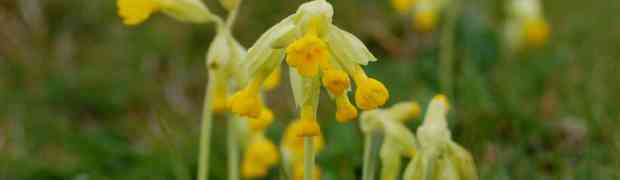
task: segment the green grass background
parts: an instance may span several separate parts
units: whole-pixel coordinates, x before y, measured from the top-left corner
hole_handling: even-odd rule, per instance
[[[200,116],[206,77],[204,62],[205,52],[213,34],[213,26],[184,24],[158,13],[141,26],[128,28],[122,25],[116,14],[115,0],[1,0],[0,5],[0,180],[95,179],[174,179],[187,180],[195,178]],[[551,38],[546,47],[504,57],[500,31],[504,21],[504,0],[462,0],[456,25],[451,98],[453,107],[449,119],[454,139],[472,152],[482,179],[620,179],[620,15],[620,0],[544,0],[544,9],[552,28]],[[359,36],[381,60],[366,67],[368,74],[384,82],[391,92],[390,104],[405,100],[415,100],[425,105],[435,93],[441,92],[439,57],[440,33],[422,34],[412,32],[409,18],[398,16],[384,0],[332,0],[335,10],[335,23]],[[359,179],[361,174],[362,138],[357,123],[339,124],[333,118],[334,104],[323,96],[320,108],[320,122],[328,145],[317,161],[323,170],[323,179]],[[266,29],[294,11],[303,0],[246,0],[243,4],[234,35],[247,47]],[[279,143],[284,128],[296,115],[290,89],[286,83],[266,97],[276,113],[276,121],[268,130],[268,136]],[[226,151],[223,143],[225,120],[215,120],[211,163],[213,179],[226,179]],[[215,13],[225,13],[214,0],[206,2]],[[280,175],[278,168],[274,168],[266,179],[278,179]],[[407,124],[414,130],[421,122],[419,118]]]

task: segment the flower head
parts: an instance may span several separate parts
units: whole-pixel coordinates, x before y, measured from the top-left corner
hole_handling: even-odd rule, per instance
[[[543,46],[547,41],[551,33],[551,29],[544,16],[541,6],[541,2],[538,0],[513,0],[507,4],[508,16],[507,22],[505,26],[505,35],[507,40],[508,46],[514,50],[517,50],[525,48],[538,48]]]
[[[304,145],[303,138],[298,135],[305,130],[305,126],[301,120],[295,120],[290,123],[286,129],[282,140],[282,144],[286,149],[292,153],[294,157],[303,158],[304,149],[303,147]],[[324,147],[324,141],[322,136],[318,135],[313,138],[314,139],[315,151],[317,152],[321,151]]]
[[[358,87],[355,96],[356,103],[359,108],[366,110],[373,109],[385,104],[385,103],[389,97],[388,89],[379,81],[375,79],[371,78],[367,78],[358,83]]]
[[[350,80],[348,76],[344,71],[336,69],[331,69],[324,71],[322,82],[323,84],[330,93],[337,96],[343,95],[350,87]]]
[[[301,38],[295,41],[286,48],[287,57],[286,61],[291,67],[296,68],[300,75],[311,77],[317,75],[319,68],[319,64],[323,64],[327,63],[328,59],[328,55],[327,46],[325,42],[317,36],[316,32],[309,32]]]
[[[240,115],[252,118],[259,118],[263,109],[262,103],[258,96],[259,90],[261,86],[260,82],[256,81],[252,81],[247,87],[233,95],[230,101],[230,105],[232,112],[240,114]]]
[[[249,126],[251,130],[256,131],[261,131],[268,127],[273,121],[274,116],[272,111],[268,108],[267,107],[263,107],[260,114],[258,118],[250,118],[249,121]]]

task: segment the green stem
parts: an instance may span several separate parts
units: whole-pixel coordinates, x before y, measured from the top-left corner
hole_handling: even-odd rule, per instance
[[[315,155],[314,150],[314,144],[313,137],[309,136],[308,137],[304,137],[304,180],[314,180],[313,174],[314,168]]]
[[[446,23],[442,30],[441,34],[440,45],[441,52],[440,53],[440,66],[439,75],[441,82],[441,89],[443,93],[447,94],[449,98],[453,99],[453,78],[452,80],[454,69],[453,70],[454,58],[454,40],[455,32],[454,34],[457,19],[458,11],[458,1],[460,0],[456,0],[451,3],[447,9],[448,11],[446,19]]]
[[[228,170],[229,180],[239,180],[239,151],[238,130],[237,119],[232,118],[228,118],[228,132],[227,137],[228,159]]]
[[[374,157],[376,148],[374,148],[375,144],[378,142],[374,141],[378,138],[379,138],[375,132],[370,132],[365,138],[364,150],[363,171],[362,176],[362,180],[373,180],[375,176],[375,167],[376,161]]]
[[[226,26],[231,32],[233,28],[232,28],[238,15],[238,11],[239,7],[242,3],[242,0],[239,0],[238,4],[237,2],[237,7],[230,11],[228,16],[226,20]]]
[[[212,86],[209,84],[206,89],[202,117],[202,123],[200,139],[200,144],[198,164],[198,180],[208,180],[209,164],[209,159],[210,141],[212,121],[211,98]]]

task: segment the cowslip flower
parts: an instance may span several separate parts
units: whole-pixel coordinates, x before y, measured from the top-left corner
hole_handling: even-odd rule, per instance
[[[415,6],[416,0],[391,0],[391,4],[393,8],[397,10],[398,12],[402,14],[406,14],[410,12],[411,9]]]
[[[412,12],[414,29],[419,32],[429,32],[434,30],[438,23],[441,12],[446,6],[449,2],[449,0],[420,0],[416,3]]]
[[[279,156],[275,145],[268,139],[264,135],[261,131],[260,133],[253,133],[253,134],[244,154],[242,163],[241,168],[243,177],[249,178],[260,177],[266,176],[269,169],[278,163]]]
[[[297,135],[305,128],[301,121],[295,120],[289,124],[284,133],[281,145],[281,151],[285,168],[288,172],[295,180],[303,180],[303,174],[304,166],[303,162],[304,150],[304,142],[303,138]],[[325,143],[323,137],[319,135],[311,138],[314,142],[314,148],[313,146],[315,152],[321,152],[324,148]],[[320,174],[320,170],[318,166],[315,166],[313,172],[315,179],[319,180]]]
[[[546,43],[550,33],[550,28],[545,18],[542,10],[540,0],[512,0],[508,5],[508,19],[505,26],[505,35],[509,46],[513,49],[518,49],[526,47],[535,48],[543,46]]]
[[[420,115],[420,106],[415,102],[404,102],[395,105],[387,109],[377,109],[362,113],[360,120],[360,126],[363,133],[372,141],[366,141],[371,144],[372,144],[373,133],[384,133],[383,143],[379,152],[382,164],[381,175],[381,180],[396,180],[400,173],[402,157],[413,157],[418,146],[413,133],[405,126],[404,122],[409,119],[416,118]],[[365,161],[370,161],[370,159],[365,159]],[[370,149],[366,149],[365,151],[370,151]]]
[[[349,100],[347,93],[351,88],[350,77],[356,85],[355,102],[358,108],[366,110],[372,109],[382,106],[387,100],[389,96],[388,91],[382,83],[366,75],[361,66],[377,60],[358,38],[332,24],[333,10],[331,4],[323,0],[316,0],[301,4],[296,13],[286,18],[265,32],[249,50],[247,57],[249,80],[245,88],[236,93],[231,100],[232,111],[244,116],[253,117],[259,116],[262,104],[258,100],[258,89],[279,66],[286,57],[286,62],[289,66],[291,84],[295,101],[300,110],[300,120],[305,128],[299,132],[301,136],[316,136],[321,132],[316,119],[316,113],[321,84],[326,88],[332,98],[336,100],[337,108],[337,119],[341,122],[347,122],[357,117],[357,110]]]
[[[199,0],[117,0],[118,14],[123,20],[124,24],[131,26],[140,24],[149,18],[153,13],[162,12],[178,20],[187,22],[198,23],[204,23],[213,20],[213,16],[204,4]]]
[[[450,107],[445,95],[437,95],[431,100],[423,123],[418,129],[416,133],[420,147],[417,151],[407,167],[403,178],[404,180],[441,179],[450,179],[473,180],[478,179],[474,162],[469,152],[458,144],[452,141],[450,132],[447,126],[446,116]]]

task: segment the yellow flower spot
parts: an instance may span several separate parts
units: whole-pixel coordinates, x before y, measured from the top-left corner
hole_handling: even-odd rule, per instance
[[[303,76],[310,77],[315,76],[318,72],[320,64],[327,64],[328,58],[327,44],[314,33],[310,32],[305,34],[302,38],[296,40],[292,43],[286,48],[286,52],[287,56],[286,61],[290,66],[296,68],[299,74]]]
[[[437,20],[436,13],[432,11],[428,10],[426,11],[420,11],[415,13],[414,18],[414,28],[419,32],[429,32],[433,30],[437,22]]]
[[[325,70],[323,76],[322,81],[324,85],[333,95],[337,96],[341,96],[350,86],[350,80],[348,76],[344,71],[340,70],[332,69],[327,69],[329,70]]]
[[[281,79],[281,68],[279,65],[267,78],[264,82],[263,84],[263,88],[266,90],[272,90],[276,88],[280,83]]]
[[[302,121],[298,120],[294,120],[286,129],[284,133],[283,140],[283,144],[287,149],[291,151],[294,156],[301,158],[303,157],[304,149],[304,145],[303,138],[297,135],[304,129]],[[320,135],[314,137],[314,143],[315,151],[318,152],[322,150],[324,146],[324,142],[323,137]]]
[[[532,47],[538,47],[543,46],[546,42],[548,38],[550,33],[550,29],[548,25],[543,19],[539,18],[531,20],[527,20],[524,27],[524,31],[527,44]]]
[[[293,179],[296,180],[304,180],[304,166],[303,161],[297,161],[293,163]],[[320,180],[320,177],[321,173],[319,168],[317,167],[319,166],[315,166],[313,170],[313,174],[314,180]]]
[[[379,81],[375,79],[371,78],[367,78],[357,83],[358,86],[355,95],[356,104],[360,109],[367,110],[378,108],[380,106],[384,105],[389,97],[389,93],[386,87]]]
[[[391,0],[391,3],[392,5],[399,13],[404,14],[408,13],[408,11],[412,8],[415,3],[415,0]]]
[[[272,111],[268,108],[267,107],[263,107],[259,117],[257,118],[250,118],[249,121],[250,119],[249,125],[251,130],[257,132],[255,131],[259,131],[263,130],[269,126],[273,121],[274,116]]]
[[[254,79],[247,87],[236,93],[232,96],[230,101],[230,105],[232,112],[251,118],[259,118],[261,114],[262,110],[262,104],[258,96],[258,92],[261,85],[260,81]]]
[[[128,26],[140,24],[150,17],[151,14],[159,10],[160,6],[152,0],[117,0],[118,14],[123,20],[123,23]]]
[[[258,177],[265,176],[269,168],[274,165],[277,164],[279,157],[277,150],[274,144],[266,138],[262,136],[259,136],[252,139],[244,154],[244,159],[242,163],[242,173],[244,177]]]
[[[443,94],[439,94],[435,96],[434,96],[432,100],[432,101],[436,101],[440,103],[442,106],[446,108],[446,110],[449,110],[450,106],[447,96]]]
[[[346,94],[341,96],[336,97],[336,105],[337,107],[336,118],[339,122],[344,123],[349,122],[349,121],[354,119],[357,117],[358,113],[357,109],[351,104]]]

